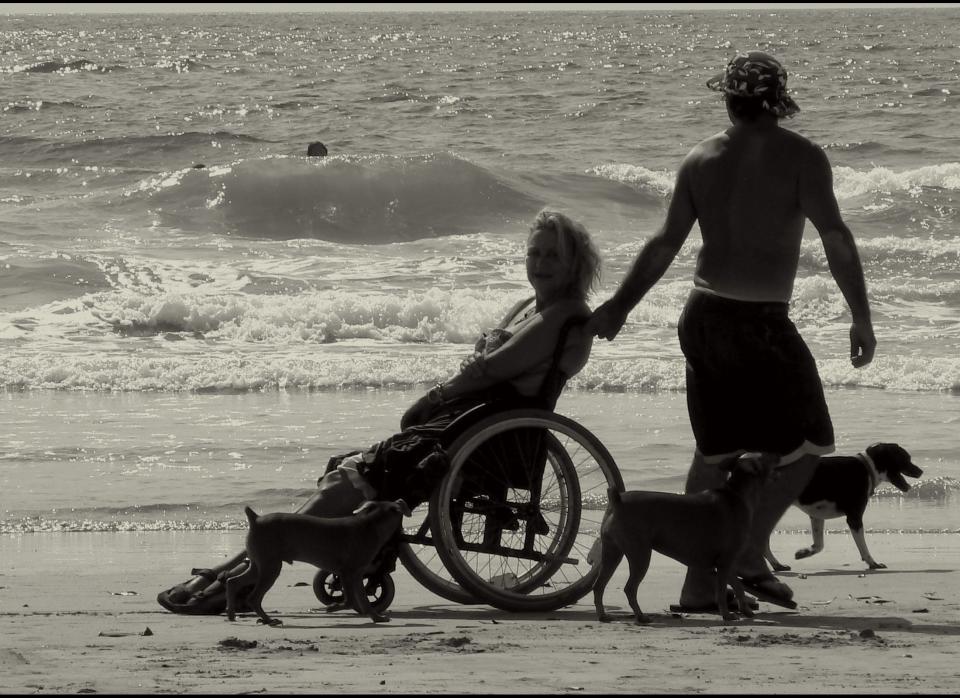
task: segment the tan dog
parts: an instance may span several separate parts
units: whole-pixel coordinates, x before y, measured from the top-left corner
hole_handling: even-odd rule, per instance
[[[640,491],[620,493],[613,489],[609,490],[609,505],[601,527],[601,570],[594,588],[595,607],[600,621],[608,622],[612,619],[605,611],[602,599],[605,588],[625,554],[628,558],[630,573],[624,590],[638,623],[650,622],[637,603],[637,590],[648,569],[653,549],[690,567],[716,569],[717,605],[725,620],[735,620],[739,616],[728,609],[726,589],[728,585],[733,586],[741,613],[749,617],[753,616],[746,601],[743,587],[735,572],[736,563],[746,543],[757,500],[763,485],[770,480],[772,469],[779,459],[771,454],[753,454],[743,455],[732,465],[730,478],[722,487],[698,493],[680,494]]]
[[[244,508],[250,524],[245,547],[251,565],[243,572],[226,581],[227,615],[232,622],[235,618],[237,590],[255,581],[255,585],[246,601],[265,624],[278,625],[283,621],[270,618],[262,609],[262,599],[278,578],[283,562],[302,561],[340,575],[346,603],[377,622],[387,622],[389,618],[371,608],[363,587],[363,576],[379,552],[400,530],[402,517],[412,515],[404,500],[391,501],[368,501],[355,510],[352,516],[325,517],[288,513],[275,513],[259,516],[249,507]]]

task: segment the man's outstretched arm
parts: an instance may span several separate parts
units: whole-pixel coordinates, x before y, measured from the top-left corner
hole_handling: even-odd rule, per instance
[[[689,182],[690,158],[688,157],[681,166],[665,221],[657,233],[645,243],[628,274],[612,297],[595,310],[587,325],[587,330],[595,336],[613,340],[622,328],[630,312],[667,270],[685,241],[696,219],[696,214]]]
[[[865,366],[872,361],[877,344],[872,325],[871,314],[862,265],[852,233],[843,220],[833,190],[831,169],[826,155],[814,146],[801,173],[800,195],[803,212],[816,228],[821,238],[830,271],[852,313],[852,325],[850,331],[850,355],[852,364],[856,367]]]

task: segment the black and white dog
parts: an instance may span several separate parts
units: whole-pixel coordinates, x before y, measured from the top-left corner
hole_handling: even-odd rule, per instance
[[[896,443],[875,443],[856,456],[835,456],[822,458],[811,480],[794,504],[810,516],[814,544],[795,553],[795,559],[805,558],[820,552],[824,546],[824,520],[844,515],[862,559],[872,569],[883,569],[885,565],[874,560],[866,545],[863,527],[863,515],[869,500],[879,483],[888,482],[904,492],[911,488],[904,476],[919,478],[923,470],[912,463],[910,454]],[[786,571],[791,568],[779,562],[771,552],[768,544],[765,556],[775,571]]]

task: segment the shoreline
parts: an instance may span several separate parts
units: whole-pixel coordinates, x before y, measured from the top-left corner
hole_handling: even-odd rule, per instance
[[[308,587],[314,568],[303,564],[287,565],[264,604],[286,622],[279,628],[266,628],[246,613],[230,624],[223,616],[178,616],[164,611],[155,601],[156,592],[186,578],[191,567],[209,565],[239,549],[244,532],[37,533],[0,536],[0,612],[4,627],[0,656],[4,692],[186,693],[190,692],[587,693],[955,692],[960,682],[958,638],[960,629],[960,537],[953,534],[868,534],[870,549],[888,570],[867,571],[852,545],[833,544],[780,576],[793,587],[800,609],[792,612],[763,602],[757,617],[726,624],[716,615],[672,615],[684,568],[670,559],[656,554],[639,591],[639,603],[654,622],[641,627],[633,623],[622,591],[627,565],[622,563],[604,598],[615,622],[598,623],[590,595],[573,606],[548,613],[512,614],[481,605],[460,606],[438,598],[415,583],[400,566],[394,575],[398,594],[388,612],[392,622],[378,625],[350,611],[326,615]],[[806,545],[806,535],[781,533],[774,539],[779,552]]]

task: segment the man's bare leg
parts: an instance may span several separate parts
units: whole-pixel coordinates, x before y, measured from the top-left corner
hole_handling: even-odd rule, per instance
[[[708,605],[715,602],[715,578],[712,570],[699,568],[688,568],[680,596],[680,602],[682,606],[695,607]],[[689,470],[685,487],[685,493],[694,493],[721,487],[728,478],[728,472],[722,467],[727,463],[709,464],[705,463],[702,455],[697,449]]]
[[[763,557],[770,536],[779,521],[810,481],[819,461],[819,455],[806,455],[788,465],[776,468],[776,478],[765,487],[763,496],[756,509],[747,546],[741,558],[738,575],[751,580],[760,579],[770,580],[765,586],[779,596],[791,599],[794,593],[786,583],[778,582]],[[689,568],[680,594],[680,605],[693,607],[707,605],[715,601],[712,570]],[[709,465],[703,462],[702,456],[697,451],[689,472],[685,491],[689,493],[722,486],[727,476],[721,465]]]
[[[793,504],[810,481],[819,462],[819,455],[806,455],[791,463],[777,468],[775,472],[775,479],[765,487],[763,497],[755,510],[753,523],[747,546],[741,558],[740,576],[749,578],[773,576],[764,558],[764,553],[771,534],[787,509]]]

